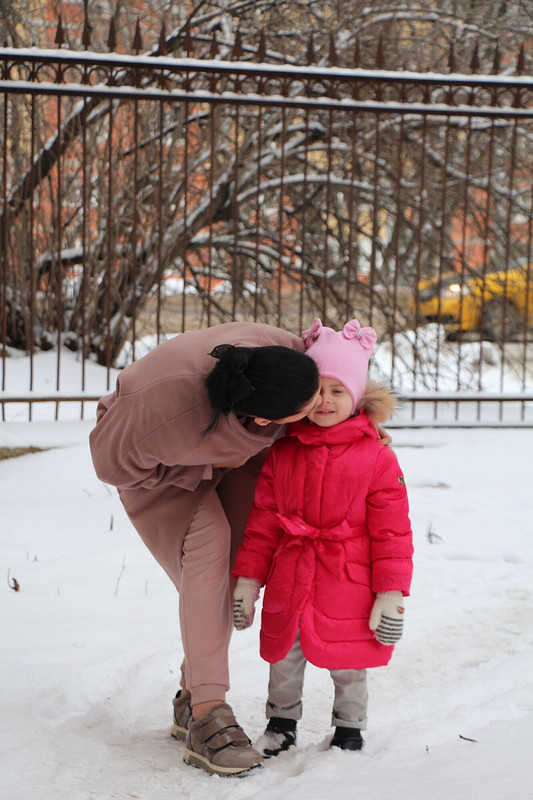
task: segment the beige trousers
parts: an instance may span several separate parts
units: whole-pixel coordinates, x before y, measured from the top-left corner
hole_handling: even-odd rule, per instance
[[[298,631],[294,644],[285,658],[270,666],[270,673],[266,711],[267,720],[273,717],[298,720],[302,717],[302,701],[304,674],[307,661],[301,650],[299,633]],[[361,730],[366,730],[368,697],[366,670],[345,670],[329,670],[334,684],[334,698],[331,722],[332,726],[357,728]]]
[[[264,458],[264,453],[246,462],[243,468],[228,471],[217,485],[201,485],[197,492],[186,492],[176,488],[122,490],[120,496],[129,517],[146,545],[170,577],[179,592],[179,615],[184,656],[181,685],[191,692],[193,704],[211,700],[224,700],[229,686],[228,648],[233,627],[231,604],[232,589],[230,571],[242,540],[255,488],[256,479]]]

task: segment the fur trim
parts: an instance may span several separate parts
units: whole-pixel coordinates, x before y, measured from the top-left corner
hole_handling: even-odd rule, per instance
[[[379,383],[372,381],[367,381],[364,393],[358,405],[358,409],[363,409],[368,415],[376,426],[385,422],[394,412],[397,402],[397,398],[389,387],[384,383]]]

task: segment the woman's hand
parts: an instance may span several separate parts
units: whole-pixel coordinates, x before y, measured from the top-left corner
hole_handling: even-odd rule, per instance
[[[378,434],[380,440],[384,445],[389,446],[392,442],[393,441],[391,436],[382,428],[378,426],[377,428]]]

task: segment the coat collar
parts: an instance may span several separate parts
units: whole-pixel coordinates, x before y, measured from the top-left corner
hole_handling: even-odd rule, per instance
[[[361,410],[358,415],[330,428],[321,427],[312,423],[306,419],[288,425],[285,436],[296,436],[304,445],[335,444],[344,444],[351,443],[365,436],[378,440],[378,434],[375,426],[365,411]]]

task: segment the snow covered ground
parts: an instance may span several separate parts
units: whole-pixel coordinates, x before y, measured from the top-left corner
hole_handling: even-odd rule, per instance
[[[388,667],[370,672],[369,728],[362,754],[327,750],[333,687],[327,672],[308,667],[298,747],[243,779],[211,777],[182,763],[183,745],[170,738],[171,699],[177,688],[181,651],[175,590],[132,530],[114,491],[99,482],[92,470],[87,442],[95,408],[87,406],[86,420],[39,421],[38,406],[32,423],[14,419],[0,424],[0,448],[30,445],[49,449],[0,462],[1,543],[0,768],[0,800],[170,800],[322,799],[401,800],[529,800],[533,793],[531,750],[533,739],[533,514],[532,472],[533,430],[393,430],[394,444],[408,482],[416,551],[414,586],[408,603],[405,635]],[[228,698],[247,733],[255,740],[263,730],[267,667],[258,656],[258,620],[250,630],[234,633],[231,648],[232,687]],[[15,578],[21,591],[9,588]]]

